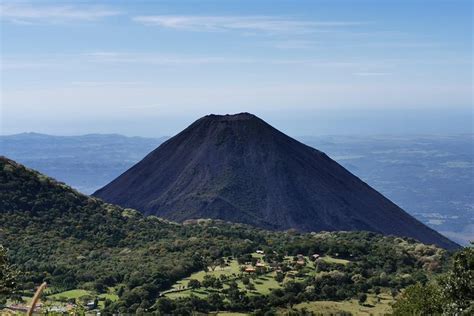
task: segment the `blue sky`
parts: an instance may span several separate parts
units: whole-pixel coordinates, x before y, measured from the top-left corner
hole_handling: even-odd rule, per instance
[[[460,0],[292,1],[225,1],[33,1],[1,1],[1,134],[33,131],[54,134],[115,133],[150,136],[172,135],[203,114],[216,113],[252,112],[292,135],[367,133],[453,133],[472,132],[472,71],[472,2]]]

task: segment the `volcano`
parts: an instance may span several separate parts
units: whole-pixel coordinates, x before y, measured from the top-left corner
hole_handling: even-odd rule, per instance
[[[322,152],[301,143],[274,128],[249,112],[232,115],[208,115],[196,121],[184,130],[161,145],[142,160],[103,188],[93,194],[108,202],[136,209],[148,215],[155,215],[179,222],[190,219],[211,218],[253,225],[267,229],[278,230],[294,229],[305,232],[318,231],[348,231],[361,230],[378,232],[382,234],[411,237],[425,243],[434,244],[446,248],[455,248],[459,246],[421,223]]]

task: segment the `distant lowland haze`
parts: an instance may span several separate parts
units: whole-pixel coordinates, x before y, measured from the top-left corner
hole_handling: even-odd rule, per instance
[[[358,136],[350,135],[300,136],[296,138],[306,144],[321,150],[422,222],[460,244],[467,244],[474,239],[474,211],[473,207],[474,193],[472,189],[474,185],[474,138],[472,134],[458,135],[414,135],[394,136],[384,135]],[[82,192],[90,194],[111,181],[131,167],[169,137],[156,138],[126,137],[116,134],[109,135],[93,134],[81,136],[55,136],[33,133],[25,133],[16,135],[0,136],[0,155],[5,155],[68,184]]]

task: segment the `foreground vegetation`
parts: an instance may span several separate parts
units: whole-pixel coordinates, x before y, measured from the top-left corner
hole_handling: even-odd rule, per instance
[[[403,293],[399,299],[394,305],[394,315],[463,315],[474,315],[474,248],[468,247],[454,255],[451,267],[448,272],[426,284],[418,283],[407,288]]]
[[[130,209],[123,209],[78,193],[66,186],[2,157],[0,161],[0,241],[10,249],[4,266],[16,265],[8,275],[16,275],[2,284],[0,297],[17,300],[24,296],[31,296],[35,287],[45,280],[50,285],[45,295],[52,300],[83,304],[90,299],[97,299],[103,314],[122,313],[150,313],[186,315],[198,312],[204,313],[221,311],[263,314],[280,312],[286,310],[310,310],[306,302],[330,301],[339,302],[358,302],[362,307],[378,295],[389,295],[393,298],[411,285],[424,284],[443,272],[449,260],[448,254],[440,248],[421,244],[411,239],[391,237],[365,232],[329,232],[302,234],[293,231],[271,232],[241,225],[208,220],[200,220],[188,225],[180,225],[152,217],[145,217]],[[241,267],[256,267],[258,261],[265,265],[265,270],[247,273]],[[166,292],[182,286],[181,292]],[[321,258],[313,260],[313,254],[321,254]],[[263,254],[254,254],[258,248]],[[15,269],[22,273],[15,274]]]

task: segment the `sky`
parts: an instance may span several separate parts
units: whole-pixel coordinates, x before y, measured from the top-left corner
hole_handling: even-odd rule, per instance
[[[253,0],[179,1],[4,1],[0,3],[1,41],[0,85],[1,119],[0,134],[38,132],[59,135],[72,135],[92,133],[118,133],[127,135],[152,136],[172,135],[203,115],[251,112],[291,135],[348,134],[448,134],[473,132],[473,39],[472,0],[365,0],[257,1]]]

